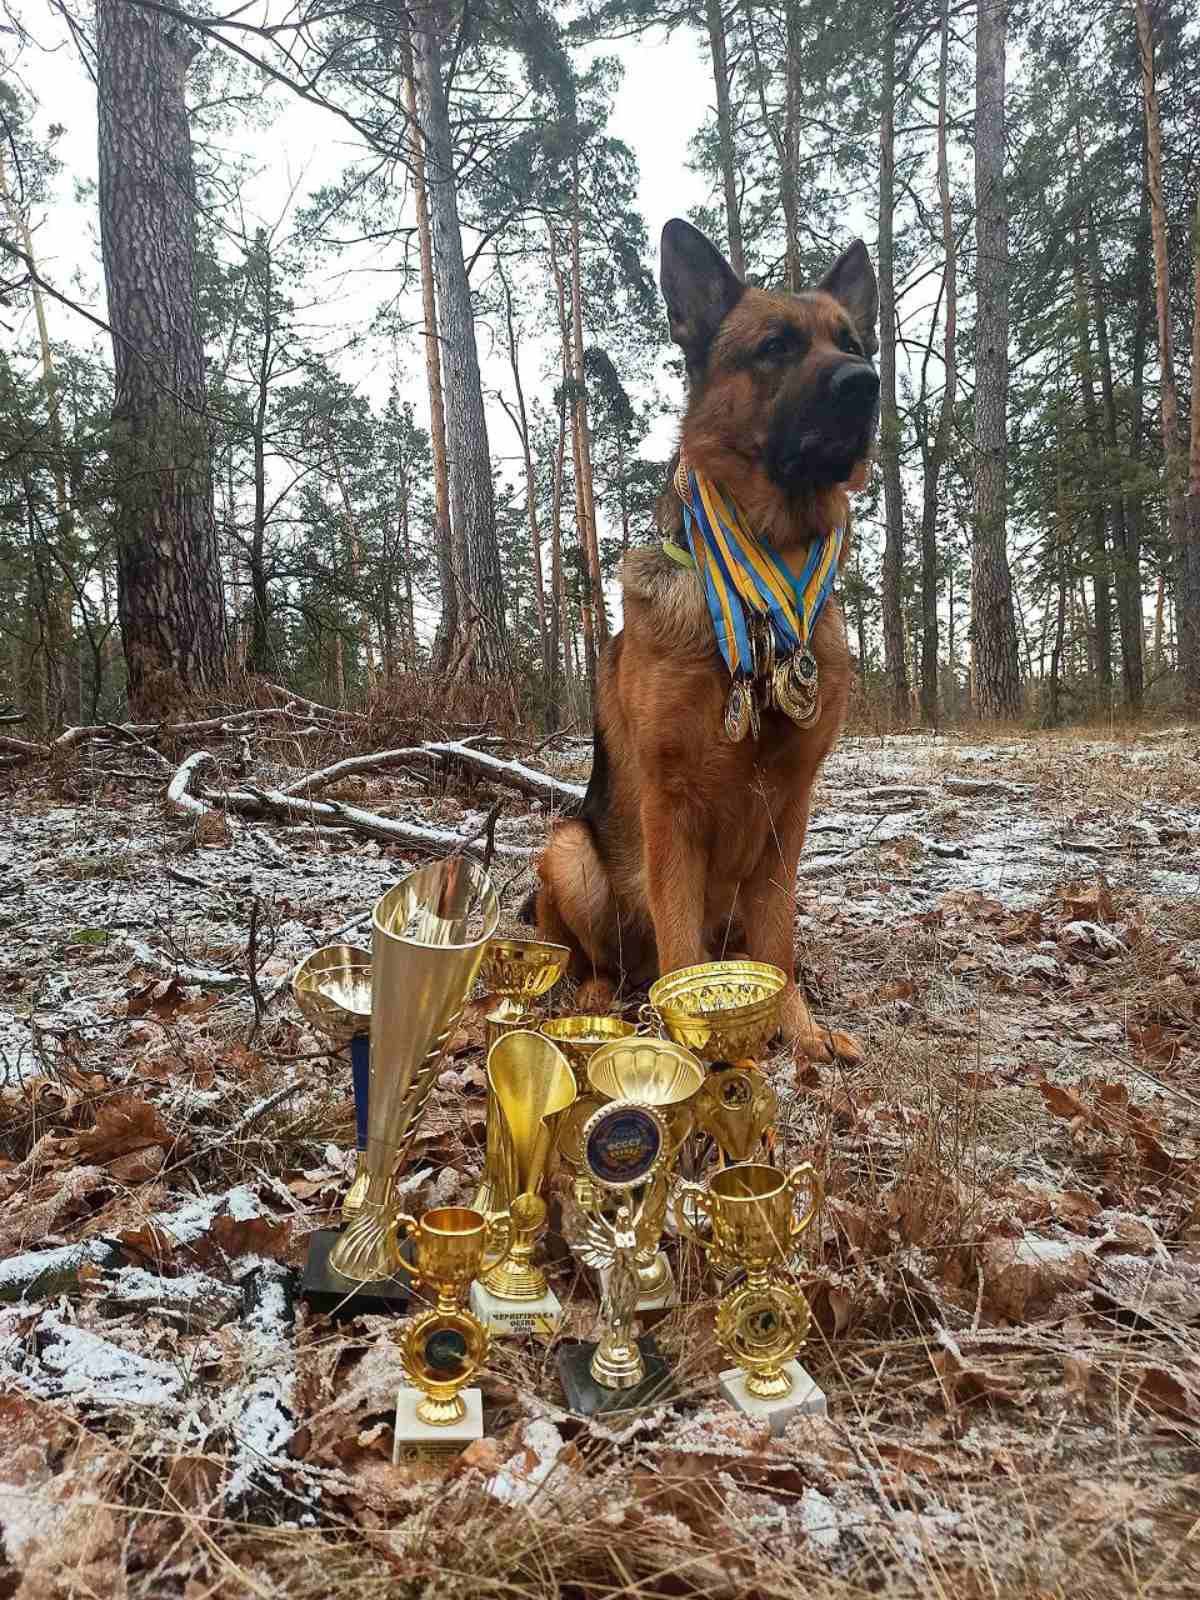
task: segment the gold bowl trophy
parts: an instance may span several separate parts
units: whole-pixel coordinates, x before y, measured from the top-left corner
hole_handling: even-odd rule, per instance
[[[741,1410],[769,1422],[773,1432],[781,1432],[790,1418],[800,1412],[824,1413],[825,1397],[794,1357],[807,1339],[810,1319],[808,1303],[785,1269],[799,1237],[814,1219],[823,1199],[823,1184],[811,1163],[800,1164],[786,1173],[769,1166],[747,1163],[726,1167],[714,1174],[706,1187],[684,1184],[675,1200],[677,1227],[707,1250],[715,1268],[725,1276],[740,1268],[745,1279],[723,1294],[715,1328],[719,1344],[738,1364],[719,1377],[724,1394]],[[701,1239],[694,1230],[692,1219],[697,1212],[708,1217],[712,1236]],[[794,1206],[798,1195],[804,1195],[804,1208],[798,1215]]]
[[[694,1105],[696,1125],[716,1142],[724,1163],[750,1161],[758,1152],[764,1135],[777,1118],[778,1100],[775,1088],[755,1064],[779,1026],[786,976],[782,969],[763,963],[731,959],[680,969],[661,978],[649,990],[649,1008],[669,1036],[710,1063],[712,1069]]]
[[[504,1034],[489,1050],[487,1070],[489,1098],[496,1108],[495,1135],[490,1156],[495,1176],[491,1215],[507,1214],[511,1232],[508,1251],[472,1289],[472,1306],[494,1332],[553,1332],[562,1308],[532,1256],[546,1224],[547,1206],[541,1192],[555,1135],[555,1120],[576,1098],[575,1078],[567,1060],[549,1040],[537,1033],[519,1030]]]
[[[671,1138],[667,1117],[660,1108],[617,1099],[599,1106],[582,1131],[582,1162],[596,1193],[616,1201],[615,1216],[598,1209],[587,1213],[568,1239],[576,1258],[600,1272],[603,1285],[599,1339],[594,1343],[562,1346],[556,1362],[570,1409],[586,1415],[662,1402],[672,1390],[671,1375],[652,1338],[637,1339],[635,1323],[639,1287],[637,1261],[640,1215],[654,1187],[655,1177],[667,1164]]]
[[[419,1220],[404,1214],[397,1219],[397,1228],[415,1241],[412,1283],[433,1290],[435,1305],[405,1323],[401,1336],[401,1359],[411,1387],[400,1391],[397,1402],[393,1464],[460,1453],[468,1441],[482,1436],[482,1400],[479,1388],[465,1388],[487,1360],[490,1338],[487,1329],[465,1306],[468,1289],[496,1252],[496,1225],[478,1212],[459,1206],[428,1210]]]
[[[542,1023],[538,1031],[551,1040],[567,1057],[576,1073],[577,1082],[581,1090],[586,1089],[587,1069],[592,1057],[603,1045],[637,1036],[638,1025],[617,1017],[605,1015],[589,1016],[573,1015],[553,1018]]]
[[[506,1032],[536,1027],[537,1015],[531,1004],[557,984],[565,969],[571,953],[565,946],[532,940],[491,938],[480,973],[492,1003],[486,1016],[486,1042],[489,1048]]]
[[[661,1309],[674,1302],[674,1285],[669,1261],[659,1246],[665,1220],[673,1162],[693,1126],[693,1102],[705,1079],[702,1066],[688,1051],[664,1039],[638,1038],[615,1041],[598,1049],[588,1065],[588,1080],[591,1090],[607,1101],[621,1101],[655,1108],[667,1132],[661,1160],[637,1209],[638,1248],[636,1254],[639,1310]]]
[[[360,1212],[347,1227],[330,1256],[331,1269],[352,1284],[371,1283],[392,1277],[400,1263],[394,1181],[397,1165],[403,1161],[442,1064],[446,1047],[459,1020],[498,918],[498,900],[485,869],[461,856],[429,865],[403,879],[383,895],[373,909],[371,1040],[367,1152],[368,1181]]]

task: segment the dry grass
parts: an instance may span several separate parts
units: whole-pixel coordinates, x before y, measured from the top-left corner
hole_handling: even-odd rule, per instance
[[[1194,871],[1196,843],[1185,834],[1151,848],[1132,826],[1152,810],[1200,823],[1200,777],[1186,744],[1143,762],[1154,744],[1105,736],[1003,739],[943,742],[921,782],[963,772],[1030,786],[1024,806],[1069,844],[1102,826],[1117,844],[1100,856],[1065,850],[1023,907],[958,890],[917,896],[931,857],[884,840],[814,887],[800,935],[804,969],[821,1019],[859,1035],[863,1066],[798,1069],[782,1054],[771,1063],[784,1097],[775,1160],[813,1159],[827,1176],[828,1203],[796,1263],[815,1315],[805,1361],[828,1395],[830,1415],[772,1442],[719,1401],[713,1319],[718,1287],[693,1246],[669,1243],[683,1302],[653,1329],[677,1373],[680,1401],[622,1431],[563,1413],[552,1344],[499,1343],[484,1382],[489,1443],[448,1476],[390,1467],[391,1327],[300,1319],[282,1355],[295,1363],[293,1440],[248,1507],[227,1502],[234,1441],[219,1408],[253,1374],[243,1322],[192,1332],[85,1282],[61,1308],[79,1327],[187,1371],[192,1423],[133,1407],[31,1393],[22,1379],[0,1401],[11,1460],[0,1464],[0,1597],[115,1595],[151,1600],[487,1597],[491,1600],[917,1596],[953,1600],[1194,1596],[1200,1586],[1200,1085],[1197,1080],[1200,912],[1194,899],[1145,890],[1147,868]],[[47,1038],[46,1066],[74,1098],[56,1114],[7,1094],[0,1216],[11,1249],[85,1236],[131,1237],[146,1218],[243,1182],[256,1190],[265,1217],[149,1260],[155,1270],[239,1279],[253,1256],[300,1260],[306,1229],[329,1215],[343,1184],[323,1155],[351,1134],[344,1065],[332,1069],[282,1001],[248,1043],[248,1004],[233,996],[194,1013],[173,1002],[96,1043]],[[421,1156],[434,1172],[424,1198],[463,1196],[480,1161],[479,1049],[465,1048],[431,1110]],[[173,1143],[141,1176],[130,1155],[72,1154],[106,1100],[133,1092],[160,1115]],[[1071,944],[1066,885],[1094,885],[1099,864],[1109,880],[1118,951]],[[573,1338],[593,1329],[596,1292],[553,1233],[547,1244]],[[40,1304],[0,1321],[0,1360],[27,1379],[48,1337]],[[912,822],[911,837],[974,842],[982,813],[948,795]],[[189,950],[236,951],[227,917],[190,930]],[[66,944],[52,958],[78,986],[106,954]],[[68,1178],[89,1163],[97,1186],[65,1199]]]

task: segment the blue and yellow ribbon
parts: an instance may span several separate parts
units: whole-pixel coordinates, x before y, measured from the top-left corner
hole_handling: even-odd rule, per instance
[[[683,505],[685,530],[711,615],[718,646],[734,679],[753,677],[754,658],[749,629],[752,617],[769,619],[778,657],[784,659],[805,648],[832,589],[846,529],[839,526],[813,543],[802,572],[795,577],[775,551],[754,536],[736,504],[708,478],[689,469],[681,469],[675,480]],[[683,492],[685,470],[687,493]]]

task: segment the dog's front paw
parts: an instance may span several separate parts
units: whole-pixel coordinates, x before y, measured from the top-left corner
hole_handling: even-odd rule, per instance
[[[815,1062],[827,1065],[836,1059],[851,1065],[859,1064],[863,1059],[862,1049],[853,1036],[840,1031],[829,1030],[816,1024],[801,992],[793,987],[785,999],[781,1016],[781,1030],[785,1039],[796,1052]]]

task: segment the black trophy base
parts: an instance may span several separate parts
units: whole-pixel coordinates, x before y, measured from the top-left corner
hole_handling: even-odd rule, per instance
[[[409,1285],[401,1278],[363,1282],[348,1280],[329,1266],[329,1256],[341,1236],[341,1229],[321,1229],[310,1235],[308,1254],[300,1294],[312,1312],[338,1318],[347,1318],[365,1314],[406,1314],[411,1296]]]
[[[652,1337],[644,1336],[637,1341],[646,1369],[646,1377],[634,1388],[618,1390],[599,1385],[590,1373],[590,1363],[597,1347],[596,1343],[565,1344],[560,1349],[557,1359],[558,1371],[570,1411],[587,1416],[631,1411],[666,1402],[678,1396],[673,1374]]]

